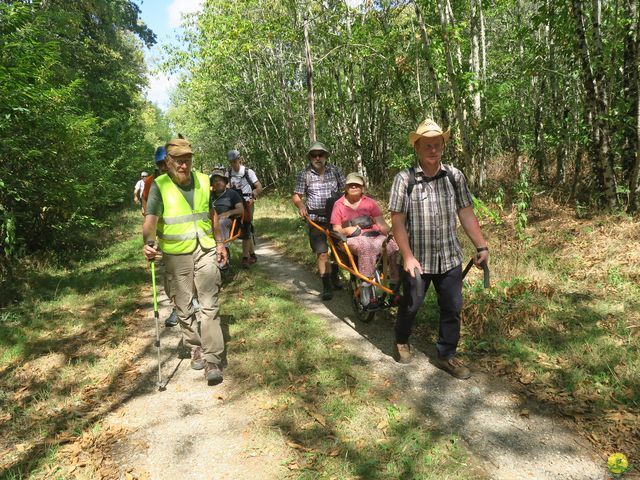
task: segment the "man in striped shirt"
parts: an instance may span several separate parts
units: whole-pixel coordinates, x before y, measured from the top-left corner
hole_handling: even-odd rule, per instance
[[[426,120],[414,132],[409,133],[409,142],[416,152],[418,166],[400,172],[395,176],[389,203],[394,237],[402,254],[404,264],[403,295],[398,311],[395,332],[394,358],[401,363],[410,363],[411,351],[408,341],[416,314],[423,302],[428,286],[432,281],[437,293],[440,312],[439,336],[436,346],[437,352],[436,365],[457,378],[466,379],[470,377],[470,370],[455,356],[460,334],[460,314],[462,307],[462,266],[463,254],[456,232],[456,216],[465,232],[478,250],[473,262],[478,266],[488,260],[488,248],[473,210],[472,198],[463,173],[450,165],[444,166],[441,162],[441,157],[450,133],[450,128],[445,132],[432,120]],[[422,288],[417,280],[417,274],[422,278]]]
[[[311,144],[307,153],[309,161],[307,168],[299,173],[297,177],[292,200],[302,218],[308,218],[326,229],[332,229],[329,223],[330,213],[325,211],[326,200],[338,192],[343,191],[345,184],[345,178],[342,172],[336,166],[326,163],[330,153],[323,143],[316,141]],[[333,289],[341,289],[338,273],[338,266],[333,263],[333,269],[329,262],[329,251],[325,234],[309,224],[309,239],[312,250],[316,253],[318,270],[323,284],[322,300],[330,300],[333,296]]]

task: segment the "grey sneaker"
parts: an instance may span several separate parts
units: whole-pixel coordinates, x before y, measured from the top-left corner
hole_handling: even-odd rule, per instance
[[[165,327],[173,327],[177,325],[178,323],[178,319],[177,312],[175,308],[173,308],[171,314],[164,320]]]
[[[405,364],[409,364],[412,360],[412,356],[411,349],[409,344],[394,344],[394,358],[398,363]]]
[[[201,370],[205,368],[205,364],[207,363],[203,357],[203,353],[202,348],[199,346],[192,349],[191,354],[191,362],[190,364],[192,369],[197,370]]]
[[[216,385],[222,382],[223,378],[222,371],[220,366],[214,363],[210,362],[206,362],[205,370],[204,374],[207,381],[208,385]]]
[[[367,307],[371,303],[373,295],[373,290],[371,285],[365,282],[363,282],[360,287],[360,301],[362,306]]]
[[[437,356],[436,358],[435,365],[448,373],[454,377],[460,379],[466,379],[470,378],[471,374],[470,370],[465,366],[461,360],[454,356],[448,359]]]

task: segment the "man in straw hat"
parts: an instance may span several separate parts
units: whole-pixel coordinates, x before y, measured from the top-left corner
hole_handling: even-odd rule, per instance
[[[221,235],[215,210],[210,208],[210,183],[208,175],[198,172],[192,172],[192,150],[188,140],[176,137],[165,145],[168,172],[156,178],[150,189],[145,220],[143,227],[144,255],[148,260],[154,260],[159,252],[155,242],[157,234],[165,265],[165,274],[169,278],[171,299],[176,307],[184,345],[191,348],[191,367],[195,370],[204,370],[205,378],[211,386],[223,381],[221,359],[224,348],[224,340],[220,324],[218,294],[221,280],[217,262],[226,260],[226,251],[221,241]],[[197,319],[192,302],[194,295],[194,287],[198,295],[200,306]]]
[[[472,199],[463,173],[454,167],[441,164],[441,156],[450,135],[450,129],[444,131],[433,120],[427,119],[409,134],[409,144],[414,148],[418,161],[416,166],[399,172],[394,179],[389,202],[393,233],[402,255],[404,264],[403,295],[398,311],[395,330],[394,358],[401,363],[409,363],[411,359],[411,349],[408,341],[416,314],[422,304],[429,284],[433,282],[437,294],[440,313],[440,323],[435,364],[456,378],[465,379],[470,378],[470,370],[455,356],[460,334],[462,299],[462,269],[463,253],[456,232],[456,215],[465,232],[478,250],[474,260],[477,267],[488,260],[488,248],[473,210]],[[419,290],[416,275],[421,275],[424,287]]]

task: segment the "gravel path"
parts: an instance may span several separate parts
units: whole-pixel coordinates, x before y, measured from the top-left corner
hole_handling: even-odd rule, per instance
[[[272,272],[272,277],[294,294],[307,309],[326,318],[328,327],[334,336],[350,346],[372,365],[378,374],[397,384],[414,406],[426,414],[445,433],[455,433],[463,439],[494,479],[527,479],[598,480],[609,478],[604,465],[586,442],[568,430],[561,419],[546,414],[511,390],[506,383],[485,374],[475,372],[470,380],[464,381],[455,379],[431,364],[429,358],[435,356],[435,347],[418,347],[412,364],[400,365],[391,358],[393,342],[393,320],[378,315],[371,324],[355,323],[347,293],[340,292],[329,302],[321,303],[318,299],[320,284],[318,277],[284,259],[268,245],[262,245],[258,251],[260,265]]]
[[[378,375],[396,384],[413,406],[429,417],[442,432],[458,434],[494,479],[525,479],[600,480],[609,478],[603,463],[583,440],[571,433],[562,420],[548,415],[512,390],[501,380],[476,371],[470,380],[460,381],[434,367],[428,359],[436,353],[432,346],[419,347],[411,365],[399,365],[390,357],[393,340],[391,319],[379,316],[370,324],[354,323],[347,293],[338,293],[331,302],[318,302],[319,278],[291,262],[264,243],[258,250],[260,268],[266,269],[309,310],[325,318],[332,334],[369,363]],[[121,442],[115,454],[125,469],[148,473],[150,479],[282,479],[291,474],[286,467],[288,448],[278,433],[266,427],[263,399],[243,397],[241,386],[234,383],[232,364],[226,372],[224,383],[215,387],[207,387],[201,372],[190,370],[188,360],[177,360],[178,328],[162,329],[164,378],[170,377],[166,392],[158,392],[155,383],[157,377],[155,348],[149,348],[142,367],[149,379],[139,393],[107,419],[107,423],[129,428],[132,432],[125,442]],[[161,307],[161,319],[170,313],[165,297]],[[155,339],[154,328],[147,331],[150,344]]]

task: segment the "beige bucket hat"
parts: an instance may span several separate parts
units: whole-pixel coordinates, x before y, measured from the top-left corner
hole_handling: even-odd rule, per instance
[[[450,136],[450,127],[445,132],[436,122],[431,119],[426,119],[414,131],[409,134],[409,144],[413,147],[415,143],[419,138],[424,137],[430,138],[433,137],[442,136],[446,144]]]
[[[345,185],[352,184],[358,184],[364,187],[365,183],[363,176],[356,172],[353,172],[348,174],[345,181]]]

